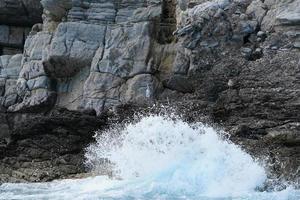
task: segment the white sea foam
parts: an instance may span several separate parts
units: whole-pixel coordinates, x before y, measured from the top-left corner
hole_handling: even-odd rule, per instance
[[[256,191],[257,187],[261,187],[267,177],[264,168],[249,155],[244,152],[237,146],[221,138],[219,134],[212,128],[202,124],[190,125],[177,118],[156,115],[142,118],[139,122],[126,125],[124,128],[117,128],[97,134],[97,144],[93,144],[86,150],[87,163],[92,169],[97,171],[104,158],[110,161],[113,167],[113,178],[103,177],[92,177],[88,179],[56,181],[51,183],[27,184],[5,184],[0,187],[0,199],[109,199],[197,199],[201,200],[218,199],[277,200],[294,200],[299,199],[300,192],[289,188],[280,192],[269,193]]]

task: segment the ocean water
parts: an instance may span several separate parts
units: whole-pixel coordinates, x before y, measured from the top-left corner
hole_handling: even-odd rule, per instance
[[[86,164],[93,172],[101,172],[104,159],[113,170],[110,177],[100,176],[74,180],[64,180],[47,183],[21,184],[4,184],[0,186],[0,200],[34,200],[39,199],[48,200],[71,200],[76,199],[81,200],[120,199],[165,199],[225,200],[300,200],[300,191],[288,186],[285,190],[269,192],[259,192],[259,188],[263,187],[267,177],[263,164],[255,160],[237,146],[228,141],[219,133],[211,127],[200,124],[187,124],[175,116],[151,115],[142,118],[137,122],[121,126],[117,125],[112,129],[99,133],[95,136],[97,140],[96,144],[91,144],[86,150]]]

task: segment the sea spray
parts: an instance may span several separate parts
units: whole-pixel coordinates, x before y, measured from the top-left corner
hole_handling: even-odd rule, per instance
[[[124,129],[118,128],[100,133],[98,133],[96,144],[89,146],[87,153],[87,165],[92,167],[94,170],[98,170],[100,160],[104,159],[113,164],[114,168],[113,172],[115,177],[118,177],[126,181],[136,181],[145,188],[139,188],[139,191],[170,193],[173,194],[179,193],[187,195],[195,195],[200,193],[209,196],[229,196],[240,195],[252,192],[266,180],[266,175],[263,168],[237,146],[225,140],[222,140],[216,131],[212,128],[204,125],[200,123],[191,125],[174,116],[170,117],[162,115],[151,115],[141,119],[139,122],[128,124]]]
[[[300,192],[290,187],[280,192],[260,192],[255,189],[261,186],[267,178],[263,167],[237,146],[226,140],[214,129],[203,124],[189,124],[174,115],[147,115],[134,122],[123,125],[115,125],[112,129],[96,134],[96,143],[88,146],[86,156],[86,164],[97,173],[107,167],[111,168],[111,176],[98,176],[75,180],[61,180],[48,183],[14,184],[0,184],[0,200],[34,200],[38,199],[53,200],[71,199],[80,200],[110,200],[114,199],[123,200],[142,199],[146,200],[153,199],[160,199],[172,200],[181,199],[204,200],[300,200]]]

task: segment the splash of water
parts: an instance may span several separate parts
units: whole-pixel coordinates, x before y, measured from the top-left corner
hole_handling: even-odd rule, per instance
[[[164,116],[151,116],[143,118],[139,123],[134,124],[130,124],[115,138],[110,137],[111,131],[98,136],[97,140],[97,144],[90,146],[87,154],[88,160],[88,164],[97,169],[98,165],[92,165],[102,158],[106,158],[115,164],[115,175],[125,180],[135,180],[140,182],[147,191],[151,190],[155,191],[157,190],[169,193],[175,193],[179,191],[182,194],[192,195],[200,193],[209,196],[230,196],[244,194],[250,191],[254,191],[258,186],[262,185],[266,177],[264,169],[255,162],[249,155],[245,153],[238,147],[220,138],[214,129],[200,124],[192,126],[178,119],[171,119]]]
[[[5,184],[0,187],[0,199],[128,199],[198,199],[202,200],[215,199],[247,199],[251,200],[278,199],[299,199],[299,192],[290,188],[284,191],[271,193],[257,192],[256,189],[262,185],[266,179],[266,174],[263,168],[250,156],[244,152],[237,146],[223,139],[213,128],[200,124],[190,125],[177,118],[157,115],[144,117],[138,123],[128,124],[123,128],[117,127],[96,136],[97,142],[89,147],[86,154],[87,160],[86,164],[95,171],[100,170],[99,166],[105,161],[113,167],[113,179],[106,177],[94,177],[78,180],[66,180],[43,184]]]

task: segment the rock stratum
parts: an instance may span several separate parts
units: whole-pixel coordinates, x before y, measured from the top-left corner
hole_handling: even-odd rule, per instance
[[[258,157],[266,157],[272,165],[271,170],[276,178],[299,182],[300,172],[300,70],[300,0],[292,0],[149,0],[25,0],[21,1],[3,0],[0,4],[0,101],[1,108],[0,123],[0,182],[45,181],[66,177],[85,172],[83,162],[83,149],[92,139],[93,131],[107,126],[106,118],[108,112],[114,111],[125,105],[140,107],[158,102],[177,106],[190,121],[197,121],[204,115],[208,117],[210,122],[221,124],[232,136],[232,140],[244,146],[247,151]]]

